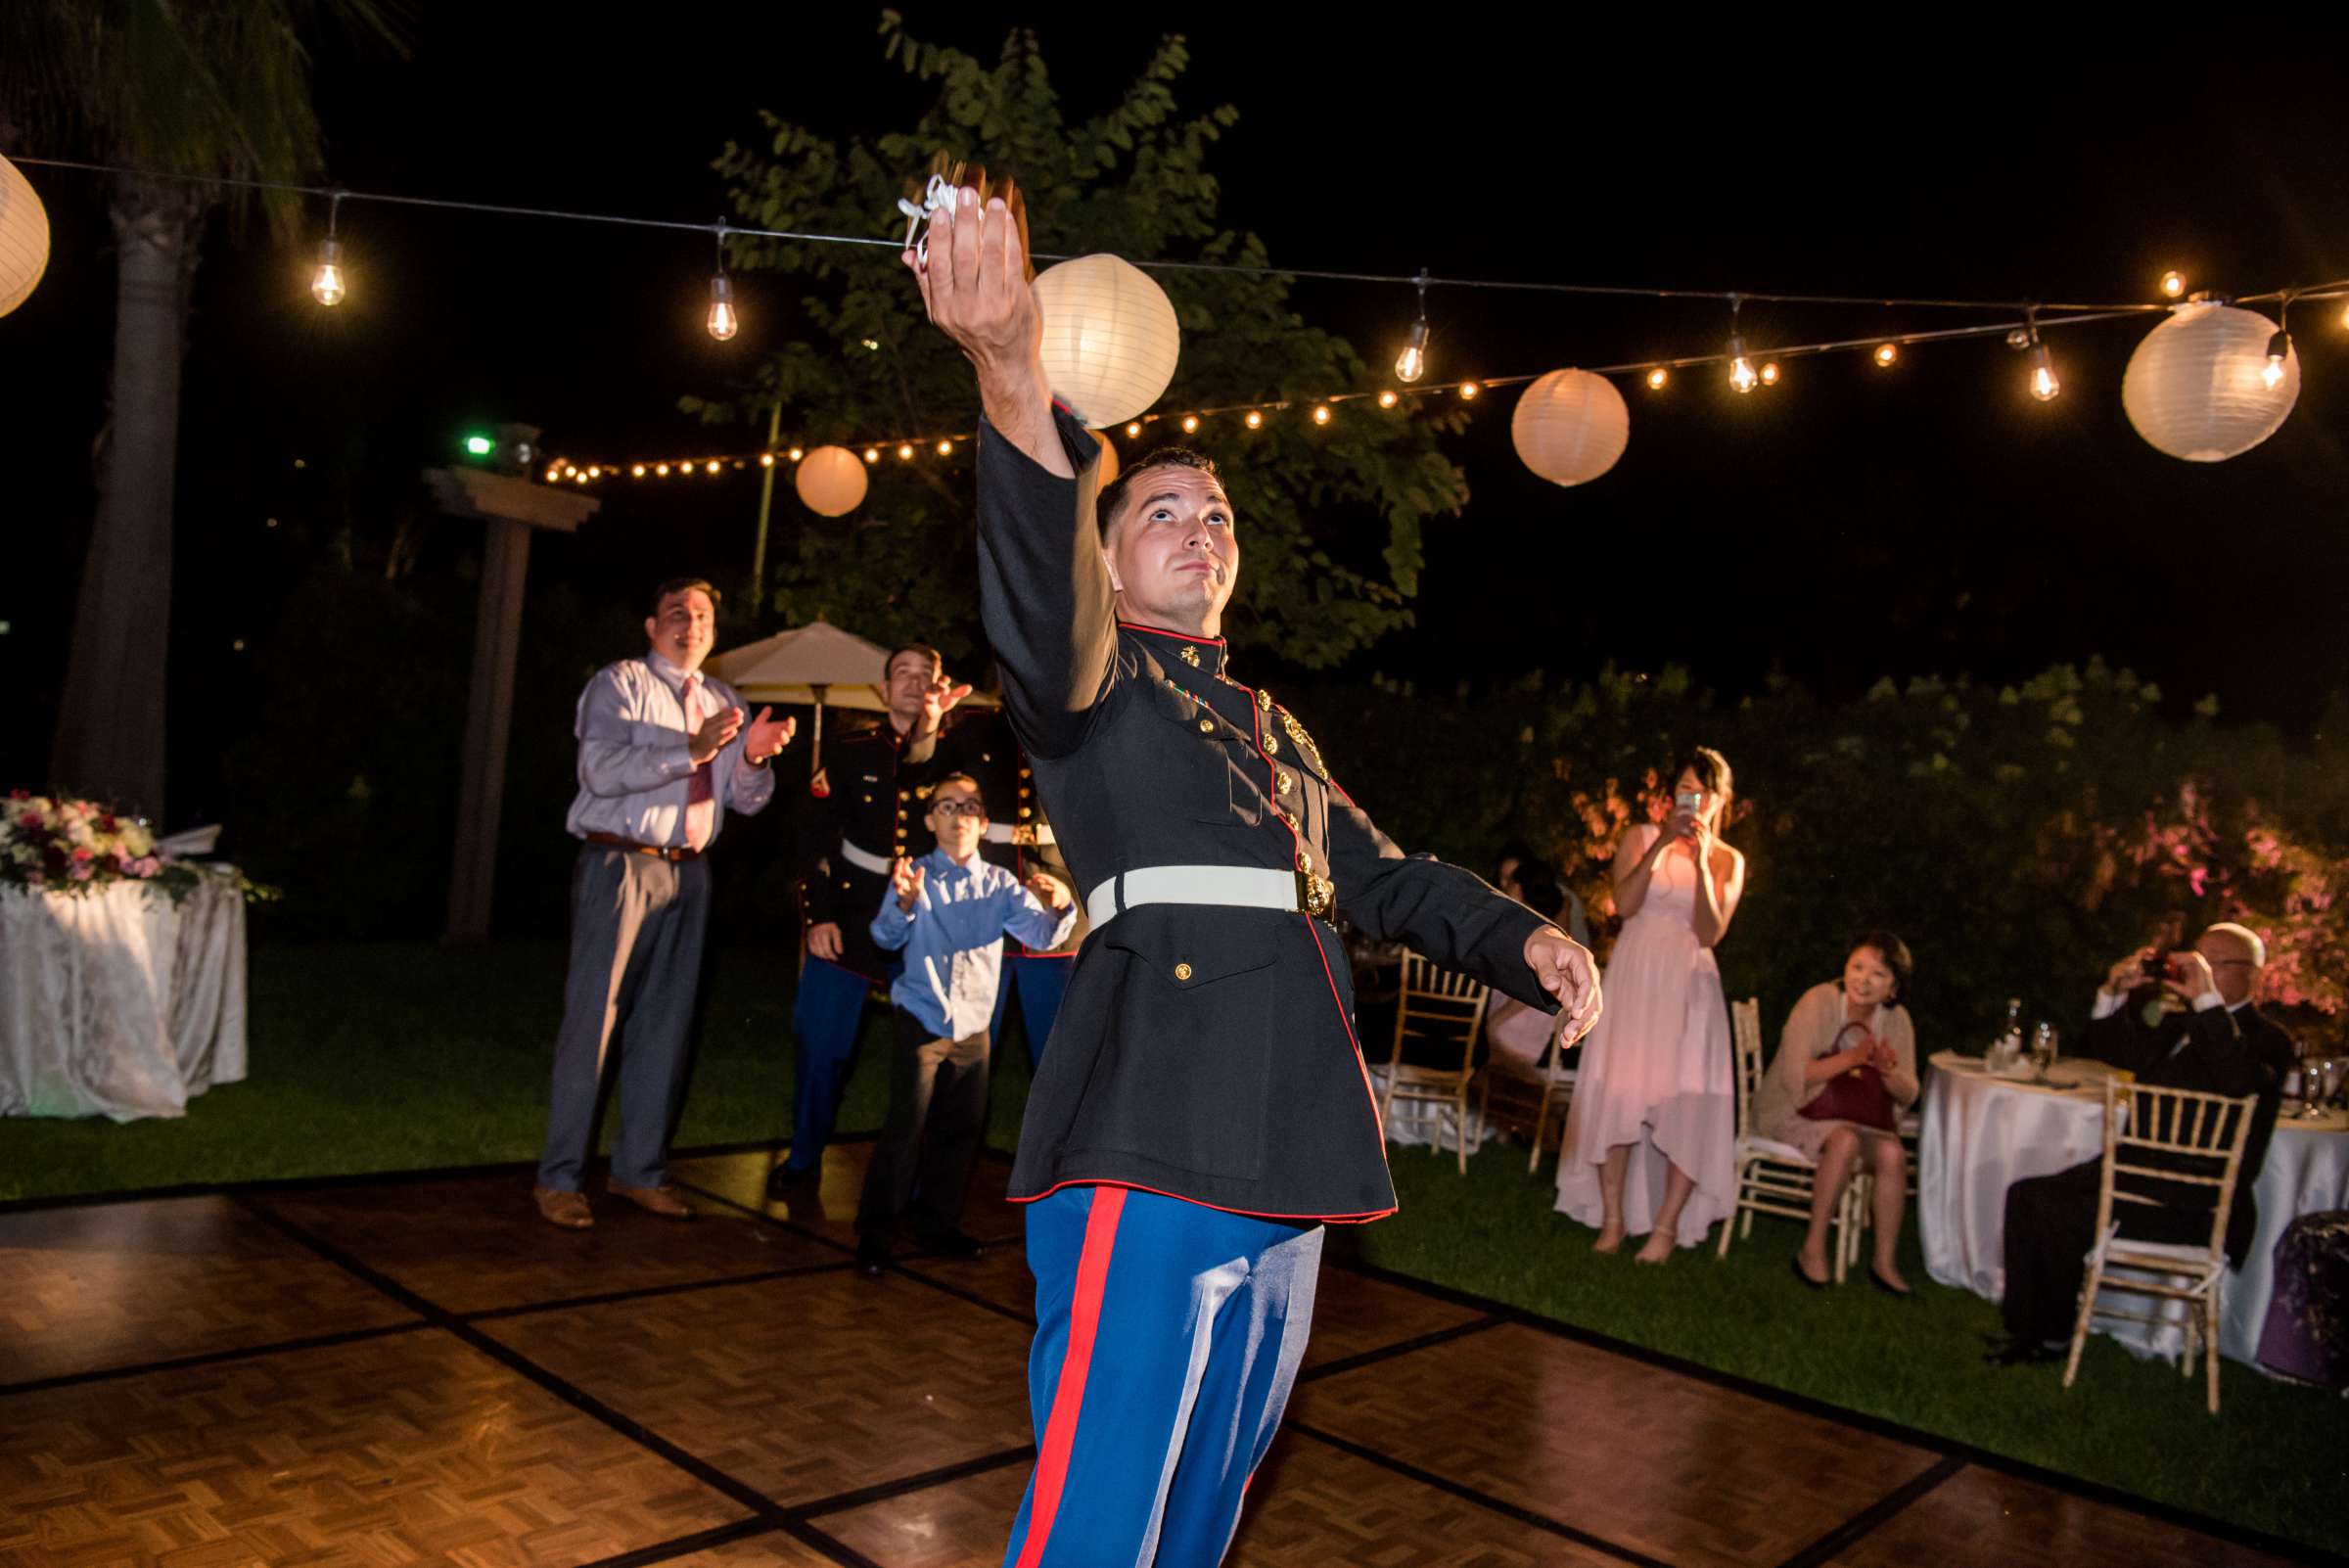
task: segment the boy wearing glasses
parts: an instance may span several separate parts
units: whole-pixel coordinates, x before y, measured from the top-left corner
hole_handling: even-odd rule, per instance
[[[891,1235],[902,1216],[925,1245],[945,1258],[969,1258],[981,1250],[958,1226],[968,1173],[982,1134],[987,1102],[990,1024],[1005,935],[1044,950],[1065,942],[1076,920],[1073,898],[1062,884],[1038,871],[1024,884],[1012,873],[978,856],[989,818],[974,778],[958,772],[938,782],[926,819],[937,848],[918,858],[896,860],[889,891],[870,926],[879,947],[903,953],[903,969],[890,989],[897,1031],[888,1120],[868,1167],[856,1222],[858,1271],[876,1278],[889,1262]]]

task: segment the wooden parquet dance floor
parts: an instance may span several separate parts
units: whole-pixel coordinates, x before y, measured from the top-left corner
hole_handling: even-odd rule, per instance
[[[992,1568],[1032,1462],[1025,1362],[1032,1291],[999,1161],[982,1162],[970,1227],[991,1244],[982,1259],[947,1263],[908,1249],[877,1283],[848,1267],[865,1144],[833,1148],[820,1186],[786,1207],[763,1202],[768,1152],[703,1154],[674,1165],[704,1213],[682,1225],[603,1201],[593,1232],[567,1235],[536,1220],[524,1170],[0,1210],[0,1568]],[[1229,1561],[1236,1568],[1529,1568],[1533,1565],[2254,1565],[2289,1559],[1910,1434],[1810,1408],[1492,1307],[1331,1266],[1287,1428],[1256,1482]]]

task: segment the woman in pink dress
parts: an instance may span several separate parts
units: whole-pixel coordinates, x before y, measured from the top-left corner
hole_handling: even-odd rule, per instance
[[[1600,1231],[1593,1250],[1615,1253],[1627,1234],[1647,1233],[1638,1261],[1661,1265],[1677,1246],[1700,1245],[1711,1223],[1730,1218],[1734,1205],[1734,1119],[1729,1023],[1713,947],[1727,931],[1743,892],[1744,857],[1715,835],[1733,789],[1729,764],[1718,751],[1699,747],[1674,772],[1674,808],[1665,825],[1639,824],[1627,835],[1613,864],[1617,905],[1626,921],[1604,975],[1606,1008],[1586,1043],[1557,1179],[1557,1210]]]

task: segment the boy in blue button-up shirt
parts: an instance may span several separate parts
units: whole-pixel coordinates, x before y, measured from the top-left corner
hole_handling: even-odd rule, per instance
[[[906,1216],[925,1245],[946,1257],[975,1257],[980,1247],[958,1225],[968,1173],[982,1134],[988,1092],[990,1033],[1005,935],[1040,949],[1065,942],[1075,923],[1075,902],[1061,883],[1039,872],[1024,886],[1011,872],[977,856],[989,816],[972,777],[954,773],[937,784],[926,820],[938,848],[917,859],[896,861],[891,888],[870,927],[880,947],[903,951],[903,970],[891,989],[897,1033],[888,1121],[868,1167],[857,1218],[859,1270],[876,1277],[888,1263],[891,1235],[900,1215]]]

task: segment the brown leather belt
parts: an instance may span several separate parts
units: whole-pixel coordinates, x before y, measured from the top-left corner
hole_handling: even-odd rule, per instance
[[[652,846],[615,835],[591,831],[584,836],[586,842],[660,858],[675,863],[692,861],[701,857],[703,852],[689,848]]]

